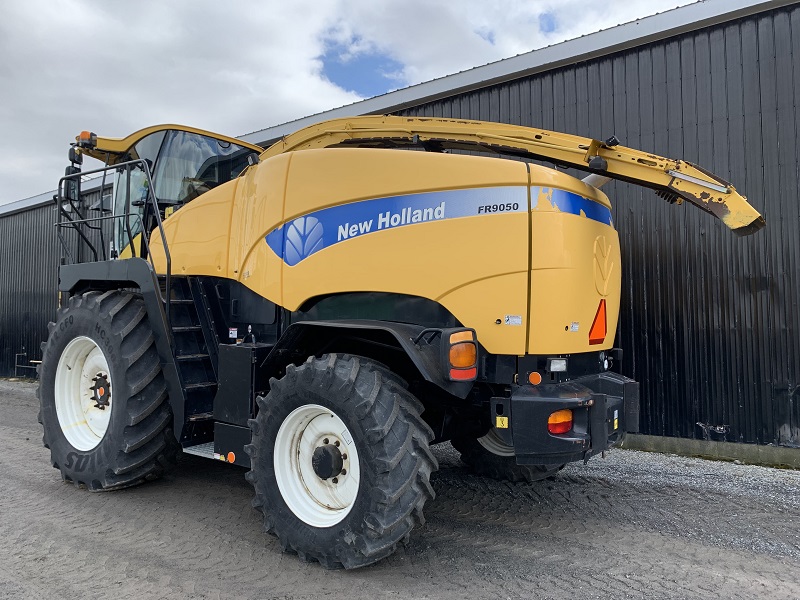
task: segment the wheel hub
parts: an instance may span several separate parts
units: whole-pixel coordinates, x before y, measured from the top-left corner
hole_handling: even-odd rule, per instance
[[[337,414],[330,409],[316,404],[308,404],[298,407],[286,416],[275,437],[273,463],[276,481],[282,497],[291,511],[304,522],[315,527],[329,527],[342,521],[355,505],[360,486],[360,466],[357,446],[347,426]]]
[[[96,377],[93,378],[94,385],[90,389],[93,393],[92,399],[95,403],[94,408],[105,410],[110,404],[111,393],[110,390],[110,383],[106,374],[98,373]]]
[[[54,395],[56,412],[60,428],[70,445],[80,451],[89,451],[96,447],[106,435],[114,408],[114,404],[111,393],[112,383],[111,370],[103,352],[94,340],[85,336],[77,336],[67,344],[58,360],[54,384]]]
[[[312,465],[314,472],[320,479],[325,480],[336,477],[341,474],[343,466],[343,458],[339,448],[332,444],[326,444],[315,449],[312,458]]]

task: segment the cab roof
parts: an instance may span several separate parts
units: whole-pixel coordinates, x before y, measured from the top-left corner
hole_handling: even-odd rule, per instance
[[[111,165],[126,160],[127,155],[133,159],[140,158],[135,154],[134,145],[147,136],[160,131],[180,131],[202,135],[223,142],[232,144],[251,149],[255,153],[260,154],[265,150],[260,146],[231,137],[201,129],[177,124],[162,124],[148,127],[137,131],[125,137],[120,138],[104,137],[88,132],[83,132],[75,138],[81,153]]]

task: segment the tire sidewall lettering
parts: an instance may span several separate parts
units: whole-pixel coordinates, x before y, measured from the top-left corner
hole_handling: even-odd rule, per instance
[[[52,337],[54,341],[59,339],[63,335],[65,334],[74,323],[75,319],[74,315],[69,314],[60,321],[59,320],[57,327],[53,330]]]
[[[106,333],[106,328],[99,323],[95,323],[95,336],[90,336],[101,348],[110,364],[116,361],[116,347],[112,336]]]
[[[79,473],[96,469],[97,463],[97,453],[81,453],[77,451],[74,451],[67,454],[66,460],[64,466],[67,468]]]

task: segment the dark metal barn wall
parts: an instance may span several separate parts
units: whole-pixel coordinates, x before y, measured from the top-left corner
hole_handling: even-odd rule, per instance
[[[14,375],[16,354],[25,352],[27,356],[20,358],[20,364],[30,365],[30,361],[41,359],[40,343],[47,338],[47,324],[54,318],[58,303],[57,282],[61,246],[54,225],[57,219],[55,204],[49,203],[31,209],[0,216],[0,310],[0,376]],[[71,230],[63,230],[63,237],[69,250],[81,260],[91,260],[86,245],[80,243],[77,234]],[[83,195],[83,206],[92,206],[100,200],[100,190]],[[111,221],[104,221],[102,245],[108,248],[111,231]],[[86,231],[87,237],[100,249],[101,238],[98,231]],[[30,368],[15,369],[20,376],[34,376],[35,372]],[[100,211],[88,211],[86,216],[100,216]]]
[[[0,268],[0,369],[0,376],[14,375],[15,354],[27,351],[27,361],[40,358],[40,342],[46,339],[48,322],[53,319],[57,306],[57,270],[59,259],[59,246],[53,225],[56,220],[55,204],[49,204],[21,212],[0,217],[0,255],[2,262]],[[33,376],[34,372],[30,369],[19,370],[19,375]]]
[[[766,217],[768,227],[752,237],[738,238],[706,214],[687,206],[669,206],[649,191],[618,182],[604,188],[615,204],[615,217],[623,248],[623,306],[617,344],[625,349],[624,372],[642,383],[642,433],[800,447],[800,227],[798,117],[800,98],[800,6],[795,5],[709,28],[609,56],[452,97],[407,110],[401,114],[497,120],[605,139],[615,133],[623,144],[698,163],[734,183]]]

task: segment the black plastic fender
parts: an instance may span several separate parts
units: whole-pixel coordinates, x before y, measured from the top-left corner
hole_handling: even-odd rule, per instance
[[[293,324],[288,327],[261,366],[269,371],[277,371],[291,362],[293,357],[305,357],[330,351],[326,346],[333,340],[344,335],[366,338],[396,346],[404,352],[424,380],[459,398],[465,398],[473,387],[473,382],[454,382],[446,378],[445,370],[441,362],[441,336],[426,336],[424,340],[414,343],[422,331],[432,329],[417,325],[388,321],[366,320],[337,320],[335,321],[301,321]]]
[[[160,359],[163,373],[167,383],[169,399],[173,414],[174,433],[177,439],[181,440],[185,416],[184,412],[185,400],[175,364],[172,350],[171,335],[164,307],[161,299],[157,274],[146,260],[139,258],[124,259],[63,265],[59,269],[59,291],[75,295],[88,290],[103,290],[129,288],[137,288],[142,295]]]

